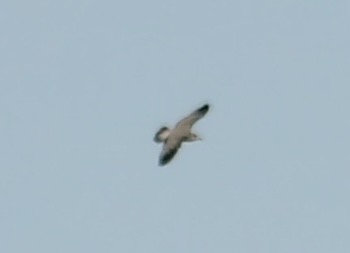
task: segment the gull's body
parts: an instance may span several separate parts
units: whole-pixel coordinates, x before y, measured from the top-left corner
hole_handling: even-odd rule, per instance
[[[154,136],[154,141],[158,143],[164,143],[162,151],[159,158],[159,165],[163,166],[164,165],[171,161],[171,160],[175,155],[177,151],[181,146],[182,142],[190,142],[202,139],[192,132],[191,131],[192,126],[207,113],[209,109],[209,105],[206,104],[178,122],[172,130],[166,127],[162,127]]]

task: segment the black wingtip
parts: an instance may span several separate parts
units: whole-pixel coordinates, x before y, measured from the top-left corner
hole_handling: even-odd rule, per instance
[[[209,104],[206,104],[204,105],[200,108],[197,110],[203,113],[206,113],[209,109]]]
[[[159,166],[164,166],[169,163],[172,158],[171,154],[167,154],[165,155],[159,159]]]
[[[159,166],[164,166],[171,160],[168,160],[160,159],[158,163]]]
[[[171,148],[167,150],[168,151],[164,153],[160,156],[159,161],[159,165],[162,166],[163,166],[169,163],[173,158],[177,152],[178,151],[178,147],[174,147],[176,148]]]

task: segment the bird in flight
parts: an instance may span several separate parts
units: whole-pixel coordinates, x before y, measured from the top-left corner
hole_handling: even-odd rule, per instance
[[[182,142],[191,142],[201,140],[199,136],[191,132],[192,126],[200,119],[205,116],[209,109],[209,105],[205,104],[178,122],[172,130],[167,127],[161,127],[156,133],[153,140],[157,143],[163,143],[163,147],[159,159],[159,165],[163,166],[170,162],[177,152],[181,146]]]

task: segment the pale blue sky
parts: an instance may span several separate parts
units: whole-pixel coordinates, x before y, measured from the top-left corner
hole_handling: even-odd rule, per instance
[[[0,3],[0,114],[2,118],[0,128],[0,253],[150,252],[185,253],[239,252],[244,253],[350,253],[350,133],[350,60],[350,1],[276,1],[182,1],[71,1],[34,1],[5,0]],[[152,142],[153,134],[164,124],[170,125],[204,103],[211,103],[211,111],[194,127],[205,141],[185,145],[167,167],[157,167],[161,147]]]

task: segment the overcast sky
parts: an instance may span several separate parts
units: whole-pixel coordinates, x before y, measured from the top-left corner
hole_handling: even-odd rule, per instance
[[[200,0],[154,1],[82,0],[38,1],[3,0],[0,5],[0,116],[0,253],[78,253],[112,252],[193,253],[233,252],[248,253],[350,253],[350,132],[350,2],[345,0],[325,1],[320,0],[298,1],[287,0],[215,1]],[[184,116],[205,103],[212,105],[210,111],[194,128],[204,141],[184,145],[171,163],[164,167],[157,166],[161,145],[152,142],[154,133],[163,125],[171,126]]]

